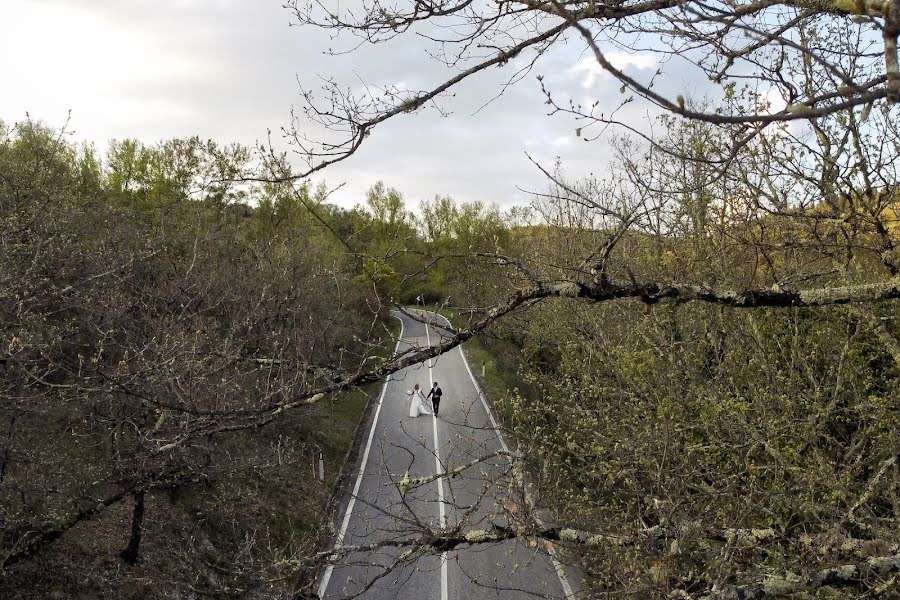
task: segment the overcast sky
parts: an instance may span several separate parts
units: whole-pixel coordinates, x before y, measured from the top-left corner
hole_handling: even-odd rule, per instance
[[[299,105],[299,83],[314,87],[319,75],[331,76],[349,86],[399,84],[417,88],[438,82],[445,71],[428,60],[420,37],[406,36],[385,46],[340,57],[326,56],[323,49],[348,45],[331,41],[324,32],[290,26],[292,15],[275,0],[0,0],[0,67],[4,76],[0,92],[0,119],[12,124],[29,114],[54,126],[62,125],[70,109],[76,138],[94,142],[102,151],[109,139],[132,137],[148,143],[172,137],[196,135],[224,142],[236,141],[251,144],[288,123],[291,107]],[[617,84],[581,57],[576,43],[550,54],[534,73],[476,115],[475,109],[494,96],[510,71],[495,69],[458,89],[456,97],[442,104],[452,114],[444,118],[434,111],[402,116],[377,128],[356,156],[321,173],[328,185],[347,184],[334,197],[345,206],[361,201],[367,188],[379,179],[403,192],[410,207],[437,194],[448,194],[459,200],[484,200],[506,207],[528,201],[517,188],[544,189],[542,175],[526,160],[525,151],[550,164],[558,155],[572,175],[603,171],[609,150],[603,142],[587,143],[575,137],[575,123],[567,117],[548,117],[535,74],[542,73],[559,92],[580,101],[597,100],[612,107],[621,99]],[[650,73],[657,68],[651,56],[618,54],[612,56],[633,73]],[[646,107],[633,106],[629,119],[646,122]]]

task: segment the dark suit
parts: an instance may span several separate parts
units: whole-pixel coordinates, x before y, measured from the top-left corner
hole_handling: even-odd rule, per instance
[[[429,392],[426,398],[431,398],[435,416],[439,414],[439,406],[442,394],[441,388],[435,385]]]

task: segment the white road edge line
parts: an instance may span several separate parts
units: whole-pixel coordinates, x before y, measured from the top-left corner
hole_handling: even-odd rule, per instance
[[[465,367],[473,383],[494,430],[500,441],[502,447],[505,452],[509,453],[508,447],[504,440],[492,411],[486,401],[485,396],[480,386],[475,378],[460,343],[458,348]],[[555,549],[551,546],[546,546],[547,550],[557,574],[564,594],[567,600],[574,600],[575,596],[564,570],[557,557]],[[452,325],[449,320],[438,313],[432,313],[443,319],[452,330]],[[536,514],[534,517],[540,527],[545,526]],[[508,460],[512,461],[511,455]]]
[[[342,545],[350,520],[365,471],[380,412],[387,388],[393,376],[389,375],[384,382],[373,419],[367,442],[362,458],[357,478],[336,540],[333,549],[339,549]],[[333,570],[333,565],[329,564],[323,576],[318,589],[319,598],[324,598]],[[401,327],[400,334],[395,347],[394,354],[398,351],[403,338],[404,327],[402,318],[392,315],[400,321]]]
[[[441,554],[441,572],[440,595],[440,600],[448,600],[448,574],[447,553],[446,551]],[[439,441],[437,425],[437,417],[434,413],[434,407],[432,406],[434,444],[435,452],[436,474],[440,474],[444,471],[441,464],[439,452]],[[438,496],[439,516],[441,529],[446,527],[446,516],[445,512],[443,482],[441,477],[437,478]],[[428,360],[429,383],[433,383],[434,380],[432,370],[435,359]],[[426,337],[429,348],[431,345],[427,314],[425,320]]]

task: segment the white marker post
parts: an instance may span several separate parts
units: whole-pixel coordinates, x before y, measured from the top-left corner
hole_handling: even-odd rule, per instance
[[[365,472],[380,413],[388,386],[393,377],[389,374],[384,381],[375,411],[364,451],[362,455],[356,480],[334,545],[335,550],[341,548],[347,531]],[[334,568],[334,564],[328,564],[320,581],[318,589],[319,598],[325,598],[327,590]],[[394,350],[394,356],[398,352],[404,336],[404,328],[402,318],[392,315],[400,321],[401,327],[400,334]]]

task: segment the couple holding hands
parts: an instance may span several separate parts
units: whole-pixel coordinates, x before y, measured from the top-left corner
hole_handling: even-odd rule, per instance
[[[438,416],[442,391],[437,382],[433,382],[433,386],[426,396],[422,393],[419,383],[416,383],[413,389],[407,391],[410,401],[410,407],[409,416],[415,418],[422,414],[432,415]],[[431,404],[433,408],[433,413],[426,408],[428,398],[431,398]]]

